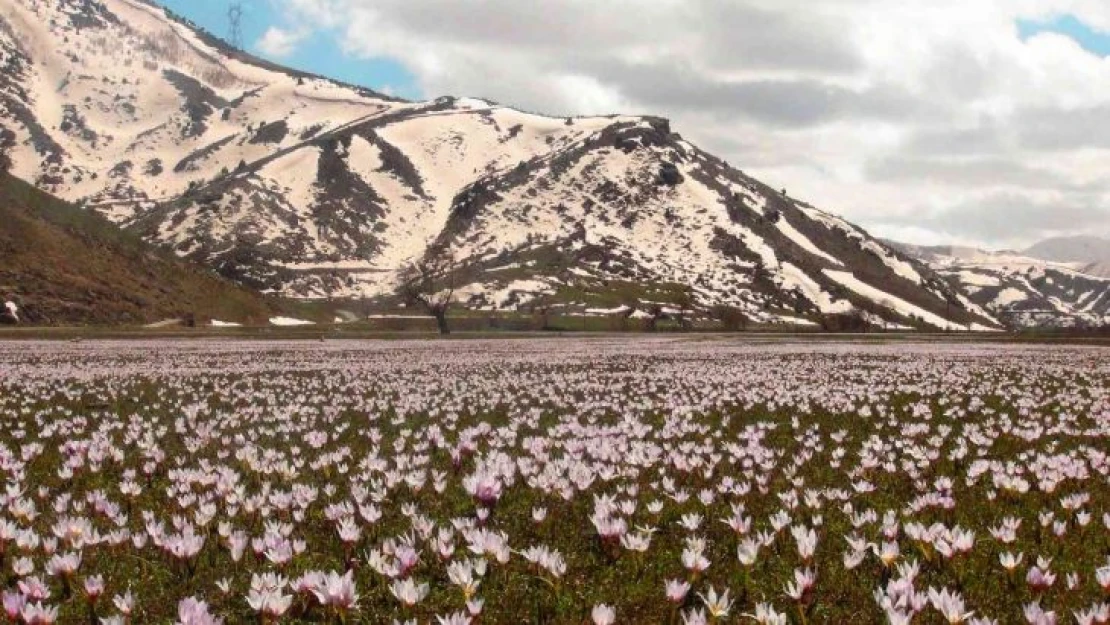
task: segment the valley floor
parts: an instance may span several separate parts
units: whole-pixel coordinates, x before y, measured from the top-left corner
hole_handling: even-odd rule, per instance
[[[1102,622],[1110,607],[1110,348],[882,336],[823,338],[685,335],[454,340],[295,340],[291,331],[270,341],[153,339],[0,341],[0,551],[0,587],[4,609],[28,622],[129,622],[447,623],[741,623],[777,623]]]
[[[803,329],[795,331],[755,330],[740,332],[703,331],[684,332],[666,331],[654,333],[643,332],[575,331],[520,331],[500,330],[454,331],[446,337],[431,331],[409,330],[383,330],[361,325],[311,325],[282,327],[215,327],[193,328],[169,327],[160,328],[118,327],[24,327],[0,326],[0,343],[8,341],[115,341],[138,340],[171,341],[291,341],[314,342],[375,341],[481,341],[485,340],[583,342],[603,340],[627,342],[631,344],[661,340],[699,343],[707,341],[738,344],[789,343],[813,344],[846,342],[932,344],[1026,344],[1110,346],[1110,334],[1103,330],[1033,330],[1017,333],[931,333],[887,331],[863,333],[829,333]]]

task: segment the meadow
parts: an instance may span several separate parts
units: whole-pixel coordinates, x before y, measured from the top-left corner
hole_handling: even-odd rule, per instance
[[[1110,350],[1099,347],[892,342],[743,342],[709,337],[447,340],[443,341],[335,341],[157,340],[0,343],[0,619],[15,623],[666,623],[1108,623],[1110,609]]]

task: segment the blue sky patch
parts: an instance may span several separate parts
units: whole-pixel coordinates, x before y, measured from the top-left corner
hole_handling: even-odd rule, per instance
[[[267,55],[257,47],[258,41],[270,27],[290,28],[270,0],[243,0],[243,16],[241,24],[244,42],[248,52],[279,64],[377,90],[390,89],[394,95],[409,99],[422,99],[423,95],[413,76],[401,63],[389,58],[361,59],[347,54],[341,47],[338,33],[326,30],[314,30],[306,39],[299,43],[289,56],[278,58]],[[189,19],[213,34],[226,40],[229,36],[228,12],[229,0],[160,0],[161,4],[177,14]]]
[[[1110,33],[1095,30],[1073,15],[1067,14],[1043,21],[1018,20],[1017,24],[1020,38],[1024,41],[1036,35],[1046,32],[1064,35],[1074,40],[1084,49],[1093,54],[1103,57],[1110,57]]]

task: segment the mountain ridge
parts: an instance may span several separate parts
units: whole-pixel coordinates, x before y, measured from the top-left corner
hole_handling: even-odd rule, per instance
[[[1056,262],[1016,252],[993,252],[975,248],[952,246],[917,246],[901,243],[891,243],[907,253],[928,264],[962,292],[973,303],[1011,327],[1096,327],[1110,324],[1110,278],[1087,271],[1088,266],[1081,262]]]

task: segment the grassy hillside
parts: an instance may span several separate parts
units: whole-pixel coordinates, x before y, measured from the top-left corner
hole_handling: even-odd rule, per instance
[[[200,324],[212,319],[253,323],[265,322],[274,306],[261,296],[149,246],[136,237],[122,231],[103,218],[59,200],[18,179],[0,174],[0,300],[14,300],[20,307],[24,323],[39,325],[117,325],[142,324],[193,315]]]

